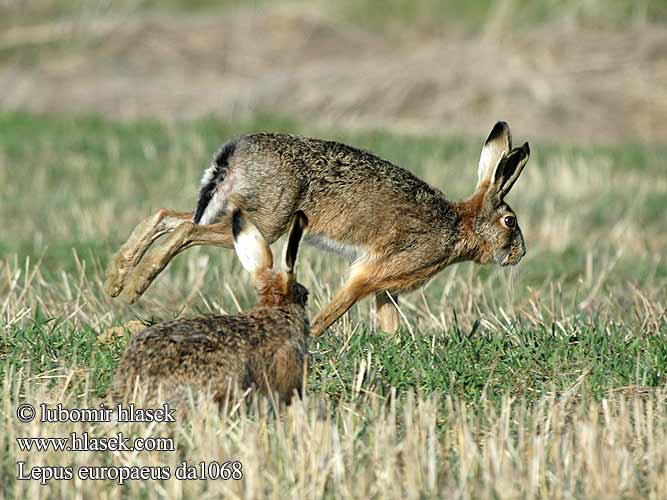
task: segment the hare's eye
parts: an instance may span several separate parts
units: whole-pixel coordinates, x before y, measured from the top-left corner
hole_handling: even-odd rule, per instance
[[[516,218],[513,216],[505,216],[503,220],[504,225],[509,229],[513,229],[516,225]]]

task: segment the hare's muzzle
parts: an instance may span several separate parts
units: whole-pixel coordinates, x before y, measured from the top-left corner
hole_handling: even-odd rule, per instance
[[[514,243],[505,256],[501,258],[499,264],[502,266],[515,265],[519,263],[521,259],[525,256],[526,252],[525,244],[522,237],[518,244]]]

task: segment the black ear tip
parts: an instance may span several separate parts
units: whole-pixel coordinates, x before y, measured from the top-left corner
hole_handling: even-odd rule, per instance
[[[498,121],[494,126],[488,137],[486,142],[491,141],[505,134],[509,134],[509,127],[506,121]]]
[[[295,213],[295,217],[297,218],[300,223],[302,227],[307,227],[308,223],[309,223],[308,219],[306,215],[303,211],[300,210]]]
[[[243,229],[244,225],[243,215],[241,210],[239,208],[235,208],[232,213],[232,226],[233,238],[237,238],[239,234]]]
[[[530,154],[530,150],[529,143],[527,142],[525,142],[522,147],[522,149],[525,155],[529,155]]]

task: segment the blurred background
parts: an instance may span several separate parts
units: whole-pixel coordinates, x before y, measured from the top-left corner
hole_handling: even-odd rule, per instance
[[[498,118],[509,121],[516,135],[542,141],[579,144],[624,142],[661,143],[667,135],[667,0],[364,0],[315,1],[167,0],[0,0],[0,105],[1,109],[37,112],[98,113],[113,119],[148,117],[164,120],[185,120],[211,115],[226,120],[238,120],[264,112],[293,116],[312,125],[341,128],[382,128],[405,134],[484,135]]]

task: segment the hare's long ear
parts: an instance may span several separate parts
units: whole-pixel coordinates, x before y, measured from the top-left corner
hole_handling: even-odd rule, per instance
[[[500,199],[503,199],[509,192],[521,173],[527,163],[530,155],[530,150],[527,142],[520,147],[513,149],[506,157],[501,160],[494,174],[494,181],[492,186]]]
[[[238,257],[243,267],[249,272],[255,274],[259,271],[272,268],[273,264],[273,259],[270,247],[259,230],[241,210],[237,208],[233,210],[232,219],[232,229],[235,249]]]
[[[476,190],[485,189],[491,184],[496,168],[504,155],[510,154],[511,146],[511,135],[509,127],[507,123],[501,121],[496,123],[483,146],[478,166],[478,180]]]
[[[303,211],[297,211],[293,217],[284,253],[284,269],[289,273],[293,273],[295,266],[299,247],[301,239],[308,224],[308,219]]]

